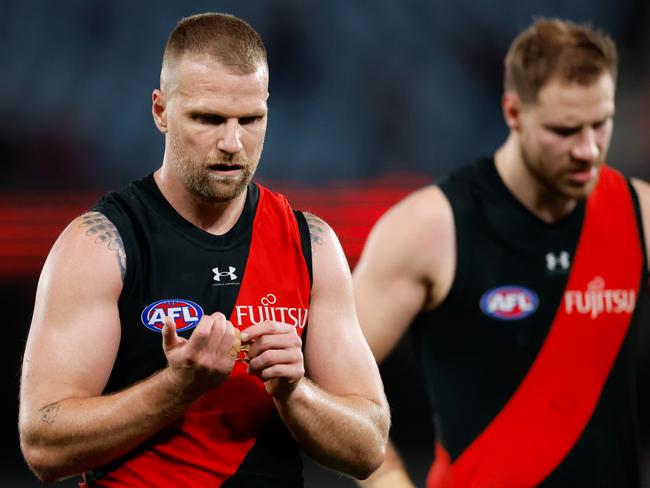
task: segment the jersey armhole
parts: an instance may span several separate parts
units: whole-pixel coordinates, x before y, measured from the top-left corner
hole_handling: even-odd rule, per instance
[[[307,266],[310,282],[310,286],[313,286],[312,254],[311,245],[311,240],[309,228],[306,218],[302,212],[297,210],[293,210],[295,216],[298,224],[301,238],[301,245],[304,259]]]
[[[628,177],[626,180],[630,193],[632,199],[637,226],[637,230],[639,237],[642,250],[643,260],[643,277],[644,275],[643,283],[647,282],[649,270],[648,256],[646,250],[646,244],[639,199],[634,187]]]

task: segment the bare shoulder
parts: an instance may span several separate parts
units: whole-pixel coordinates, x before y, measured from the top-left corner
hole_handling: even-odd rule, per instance
[[[99,247],[98,251],[106,250],[113,255],[118,265],[122,279],[126,270],[126,256],[123,241],[115,225],[105,216],[99,212],[94,211],[85,213],[76,219],[70,226],[78,226],[78,232],[83,234],[85,238],[91,240],[93,244]]]
[[[399,202],[387,212],[384,219],[393,225],[416,232],[426,229],[432,225],[445,225],[450,223],[452,219],[452,211],[448,200],[442,191],[438,186],[431,185],[415,191]],[[427,234],[425,230],[423,234]]]
[[[338,239],[333,229],[321,218],[313,214],[305,212],[304,214],[308,224],[311,240],[313,271],[314,269],[314,289],[316,290],[325,283],[334,282],[349,274],[349,269],[346,257]]]
[[[640,179],[636,178],[631,178],[631,182],[638,195],[640,199],[644,199],[646,200],[650,199],[650,183]]]
[[[312,246],[322,246],[327,239],[331,239],[334,233],[330,226],[321,218],[309,212],[304,212],[304,215],[308,224]]]
[[[87,212],[73,220],[62,233],[55,243],[46,261],[41,278],[42,285],[49,287],[67,282],[78,283],[81,287],[85,282],[92,287],[77,291],[87,293],[96,290],[104,290],[112,295],[119,294],[121,288],[126,269],[126,255],[123,243],[119,233],[111,221],[99,212]]]
[[[396,204],[381,217],[374,227],[369,237],[367,245],[370,253],[373,246],[379,246],[383,257],[392,255],[403,264],[411,263],[418,269],[428,269],[433,265],[432,260],[448,249],[453,239],[453,214],[448,200],[438,186],[428,186],[412,193]]]

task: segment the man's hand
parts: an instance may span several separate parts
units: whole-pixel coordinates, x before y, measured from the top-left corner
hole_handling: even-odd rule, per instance
[[[250,343],[250,348],[248,353],[249,365],[249,373],[258,377],[265,383],[266,391],[275,398],[286,399],[293,391],[304,376],[305,372],[302,350],[302,342],[294,326],[279,322],[265,321],[247,328],[241,335],[242,343]]]
[[[233,353],[233,348],[237,347],[239,340],[232,325],[223,314],[217,312],[211,315],[204,315],[188,340],[177,335],[175,324],[170,318],[166,317],[162,332],[163,342],[163,349],[168,362],[167,370],[171,379],[181,391],[197,397],[206,391],[222,383],[233,369],[236,357]]]

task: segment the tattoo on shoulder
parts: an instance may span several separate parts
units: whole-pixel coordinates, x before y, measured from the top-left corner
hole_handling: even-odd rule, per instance
[[[106,244],[108,249],[115,252],[118,264],[120,268],[122,279],[124,279],[126,268],[126,255],[122,239],[118,231],[112,222],[102,214],[98,212],[88,212],[81,217],[82,221],[79,227],[87,228],[86,235],[95,237],[95,244]]]
[[[42,421],[51,425],[55,422],[57,416],[60,408],[60,403],[55,403],[44,408],[41,412],[41,419]]]
[[[323,244],[325,222],[321,219],[312,214],[304,212],[304,214],[307,221],[310,233],[311,241],[314,244]]]

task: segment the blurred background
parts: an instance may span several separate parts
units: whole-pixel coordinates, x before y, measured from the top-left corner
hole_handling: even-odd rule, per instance
[[[10,487],[39,486],[21,459],[16,432],[19,365],[29,325],[38,275],[48,250],[66,223],[89,207],[103,192],[124,187],[129,181],[156,170],[162,161],[163,139],[150,118],[151,91],[157,87],[163,48],[168,34],[181,17],[204,11],[225,11],[246,19],[261,34],[269,53],[271,98],[267,140],[257,179],[287,194],[295,207],[310,210],[326,219],[338,233],[353,268],[370,228],[387,208],[416,188],[437,180],[448,172],[496,149],[507,134],[500,109],[503,58],[511,39],[537,16],[554,16],[590,22],[608,31],[619,45],[620,61],[616,124],[609,162],[629,175],[650,180],[650,3],[646,0],[506,0],[496,3],[477,0],[433,1],[417,0],[331,1],[274,0],[172,2],[92,1],[0,0],[0,294],[8,328],[0,357],[6,381],[6,413],[2,417],[0,440],[5,448],[0,467],[0,485]],[[419,370],[408,336],[381,368],[394,417],[393,434],[418,486],[422,486],[433,452],[433,428]],[[351,481],[306,461],[306,486],[355,486]],[[648,357],[650,349],[642,339],[639,352],[641,413],[649,411]],[[649,416],[645,413],[641,434],[647,447]],[[55,485],[76,486],[71,479]]]

